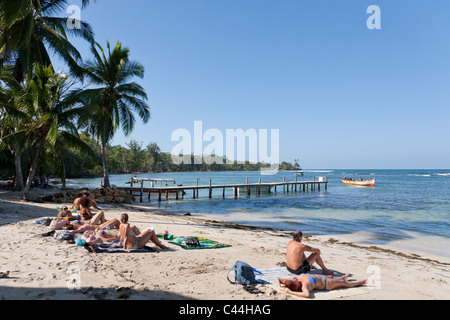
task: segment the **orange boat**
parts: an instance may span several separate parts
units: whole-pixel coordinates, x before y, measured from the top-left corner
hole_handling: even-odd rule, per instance
[[[360,186],[369,186],[371,187],[375,185],[375,179],[361,180],[352,180],[344,178],[343,177],[342,181],[344,184]]]

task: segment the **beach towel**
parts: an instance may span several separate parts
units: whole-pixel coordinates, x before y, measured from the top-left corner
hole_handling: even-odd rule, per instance
[[[256,269],[255,276],[256,279],[263,282],[265,284],[275,284],[275,278],[291,279],[298,276],[288,271],[286,267],[276,267],[278,268],[260,269]]]
[[[123,246],[115,246],[115,243],[111,242],[105,242],[107,243],[103,243],[103,245],[99,246],[86,245],[83,247],[91,253],[127,253],[129,252],[123,250]],[[132,249],[131,248],[130,253],[142,253],[157,252],[159,251],[155,249],[148,246],[144,246],[144,248],[140,249]]]
[[[178,237],[173,240],[168,242],[171,243],[178,245],[187,250],[198,249],[208,249],[221,248],[228,247],[229,245],[210,240],[205,238],[197,237]],[[197,238],[198,240],[199,245],[194,245],[194,246],[186,244],[186,240],[188,240],[188,238]]]

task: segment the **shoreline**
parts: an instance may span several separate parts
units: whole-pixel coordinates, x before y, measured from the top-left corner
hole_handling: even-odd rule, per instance
[[[224,248],[197,250],[187,250],[163,240],[170,249],[154,253],[109,253],[93,254],[81,247],[41,236],[48,228],[32,223],[36,219],[46,216],[56,216],[55,203],[38,203],[21,201],[19,193],[0,192],[0,253],[1,257],[0,272],[10,271],[8,277],[0,278],[0,299],[51,299],[117,299],[188,300],[192,299],[207,300],[296,300],[300,299],[281,293],[273,285],[256,285],[257,293],[246,292],[240,285],[231,285],[227,279],[227,273],[236,260],[244,261],[257,269],[283,267],[286,246],[290,239],[290,232],[273,230],[203,218],[192,213],[190,217],[138,204],[124,205],[101,205],[108,219],[117,218],[125,211],[130,215],[130,222],[140,227],[155,226],[157,234],[167,230],[176,236],[199,236],[230,245]],[[323,236],[306,236],[302,242],[321,249],[324,263],[339,275],[350,272],[350,280],[361,279],[373,276],[368,270],[374,266],[380,270],[381,287],[373,289],[366,286],[314,294],[313,299],[368,300],[391,300],[404,299],[419,300],[449,299],[450,259],[443,257],[428,256],[405,250],[397,250],[384,246],[363,245],[346,237],[327,235]],[[67,288],[67,269],[73,266],[79,267],[81,278],[81,290],[71,290]]]

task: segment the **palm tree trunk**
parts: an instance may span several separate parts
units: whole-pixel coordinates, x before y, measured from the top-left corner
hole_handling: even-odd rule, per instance
[[[33,159],[31,165],[29,173],[25,187],[24,192],[23,199],[28,201],[28,197],[32,182],[33,181],[37,166],[42,145],[44,140],[40,138],[35,144],[33,155]]]
[[[24,188],[23,177],[21,159],[20,149],[16,142],[14,145],[15,169],[15,173],[16,173],[13,187],[13,191],[22,191]]]
[[[65,190],[66,188],[66,173],[64,157],[63,154],[60,159],[62,170],[61,168],[62,172],[62,176],[61,178],[62,184],[62,189]]]
[[[105,144],[102,140],[101,144],[102,162],[104,174],[104,178],[103,185],[105,188],[110,188],[109,174],[108,170],[106,154],[106,142]]]

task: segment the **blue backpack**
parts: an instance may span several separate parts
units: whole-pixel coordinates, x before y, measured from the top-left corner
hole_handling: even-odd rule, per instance
[[[227,277],[228,281],[233,284],[251,285],[254,284],[263,283],[263,281],[257,280],[255,277],[255,272],[261,273],[260,272],[256,270],[246,263],[242,261],[236,261],[236,263],[232,266],[228,272]],[[234,282],[229,279],[229,274],[232,272],[230,271],[234,271],[235,280]]]

